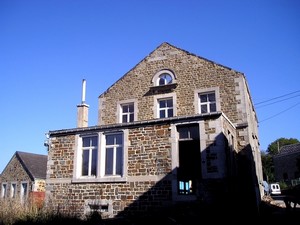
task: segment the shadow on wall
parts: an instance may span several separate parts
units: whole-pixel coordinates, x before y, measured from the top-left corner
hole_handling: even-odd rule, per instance
[[[219,214],[224,219],[224,213],[228,213],[228,216],[237,215],[251,215],[256,216],[259,212],[260,195],[258,183],[258,179],[256,175],[255,163],[253,158],[251,145],[247,145],[244,149],[237,154],[229,148],[224,149],[226,157],[226,174],[228,176],[224,179],[203,179],[201,173],[196,173],[191,177],[194,185],[191,193],[187,193],[180,197],[186,198],[186,201],[172,201],[172,182],[177,182],[178,172],[180,167],[171,172],[158,182],[153,184],[149,190],[141,195],[131,204],[116,216],[116,218],[124,218],[136,220],[138,218],[159,218],[163,223],[163,220],[185,221],[185,225],[188,218],[192,220],[202,218],[206,218],[218,221],[220,220]],[[134,182],[130,184],[135,189],[139,182]],[[204,151],[209,151],[214,146],[210,146]],[[201,164],[202,160],[200,156],[198,163]],[[194,198],[189,199],[189,195],[194,196]],[[222,133],[222,138],[226,138]]]

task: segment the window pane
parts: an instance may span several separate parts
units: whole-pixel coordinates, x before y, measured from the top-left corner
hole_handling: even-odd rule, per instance
[[[128,105],[124,105],[123,108],[123,113],[126,112],[128,112]]]
[[[160,100],[159,103],[159,108],[165,108],[166,106],[166,101],[164,100]]]
[[[168,84],[172,83],[172,77],[168,74],[167,73],[165,77],[166,81],[166,84]]]
[[[129,106],[129,112],[134,112],[134,106],[135,105],[131,104]]]
[[[81,139],[83,140],[82,141],[83,147],[89,147],[90,145],[90,137],[85,137]]]
[[[165,111],[164,110],[160,110],[160,117],[158,118],[165,118],[166,116],[165,115]]]
[[[173,109],[168,109],[168,117],[173,117]]]
[[[180,127],[182,128],[178,128],[179,135],[179,139],[185,139],[189,137],[188,134],[188,128],[184,127]]]
[[[116,137],[116,144],[122,145],[122,135],[120,134],[115,135]]]
[[[159,81],[159,85],[165,85],[165,81],[164,78],[160,78]]]
[[[166,104],[168,108],[169,107],[173,107],[173,103],[172,99],[168,99]]]
[[[94,137],[83,137],[82,139],[82,143],[83,145],[82,146],[84,147],[97,146],[98,138],[97,136],[92,136]]]
[[[164,85],[172,83],[172,78],[169,74],[165,73],[159,76],[159,85]]]
[[[6,196],[7,189],[7,185],[5,184],[3,184],[2,187],[2,194],[1,194],[4,199]]]
[[[126,114],[122,116],[122,122],[124,123],[128,122],[127,119],[127,115]]]
[[[88,174],[89,157],[89,152],[88,150],[84,150],[83,152],[82,159],[82,174],[83,176],[87,176]]]
[[[122,167],[123,163],[121,162],[123,162],[122,158],[123,160],[122,156],[123,154],[122,147],[119,147],[115,150],[117,150],[116,161],[116,174],[121,175],[122,175]]]
[[[16,197],[16,184],[12,184],[11,187],[12,189],[11,190],[12,194],[11,197],[14,198]]]
[[[210,106],[210,112],[216,112],[216,103],[211,103]]]
[[[106,135],[106,145],[113,145],[114,143],[114,136],[112,135]]]
[[[215,100],[215,94],[214,93],[210,93],[209,95],[208,93],[208,98],[210,102],[214,102]]]
[[[106,155],[105,170],[105,174],[108,175],[112,175],[113,173],[113,148],[107,148],[106,151]]]
[[[207,113],[207,105],[201,105],[201,113]]]
[[[91,146],[97,146],[98,144],[98,142],[97,144],[98,140],[97,136],[93,136],[95,137],[91,137]]]
[[[190,134],[190,138],[195,139],[193,140],[199,139],[199,127],[197,126],[192,126],[190,127],[189,128]]]
[[[27,193],[27,183],[23,183],[22,186],[22,188],[24,195]]]
[[[130,114],[130,118],[129,122],[133,122],[134,120],[134,114]]]
[[[203,102],[207,102],[207,95],[200,95],[200,101]]]
[[[92,160],[91,171],[91,175],[96,175],[97,167],[97,149],[93,149],[92,152]]]

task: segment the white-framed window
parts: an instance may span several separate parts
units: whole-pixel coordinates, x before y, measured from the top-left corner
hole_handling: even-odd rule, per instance
[[[161,86],[170,84],[175,83],[175,80],[176,78],[174,74],[171,70],[165,69],[163,70],[161,70],[155,74],[152,80],[153,86]]]
[[[173,80],[172,76],[168,73],[164,73],[160,75],[158,80],[156,81],[158,82],[157,85],[160,86],[164,85],[171,84]]]
[[[162,118],[173,117],[174,113],[173,115],[173,99],[171,98],[166,98],[162,99],[158,99],[158,112],[159,118]]]
[[[28,182],[21,182],[20,197],[21,201],[23,202],[27,199],[28,195]]]
[[[209,92],[207,93],[203,93],[199,94],[200,106],[200,111],[201,113],[205,113],[216,112],[216,99],[215,92]]]
[[[132,103],[125,103],[127,104],[122,104],[121,107],[121,119],[122,117],[121,121],[122,123],[133,122],[134,120],[134,104]]]
[[[107,133],[105,132],[100,132],[88,135],[76,135],[77,142],[77,146],[75,156],[75,160],[76,164],[74,169],[73,182],[121,182],[126,180],[127,173],[126,169],[127,157],[127,153],[125,150],[127,147],[128,143],[127,139],[128,135],[128,130],[122,130],[120,131]]]
[[[15,183],[11,183],[10,196],[12,198],[16,198],[17,188],[16,190],[17,186],[17,183],[13,182]]]
[[[111,133],[113,134],[109,134],[105,135],[105,176],[113,176],[117,175],[122,176],[123,166],[123,134],[121,133]]]
[[[127,100],[120,101],[116,104],[118,104],[117,111],[117,123],[125,123],[132,122],[137,120],[137,100],[133,99],[129,99]]]
[[[97,174],[98,148],[98,136],[94,135],[92,136],[83,136],[82,139],[82,159],[81,176],[87,176],[89,177],[98,175]]]
[[[2,183],[1,190],[1,198],[6,198],[7,196],[7,183]]]
[[[176,94],[174,93],[170,93],[172,94],[167,94],[155,95],[154,98],[154,117],[157,118],[165,118],[172,117],[176,116]]]
[[[196,90],[195,93],[195,101],[197,101],[195,105],[196,107],[197,105],[196,113],[198,113],[202,114],[216,112],[220,110],[219,90],[219,88],[205,88],[207,89]]]

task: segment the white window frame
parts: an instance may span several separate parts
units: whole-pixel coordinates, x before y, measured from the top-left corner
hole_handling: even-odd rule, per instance
[[[23,203],[28,197],[29,189],[28,191],[29,186],[29,182],[27,181],[22,181],[20,187],[20,198]],[[24,188],[23,185],[25,185],[26,183],[26,189],[24,192]]]
[[[102,148],[100,155],[101,153],[101,161],[102,163],[100,165],[101,169],[100,170],[100,176],[103,177],[109,176],[116,177],[121,177],[123,174],[123,166],[124,168],[123,160],[121,160],[121,164],[122,170],[121,174],[117,174],[116,167],[117,169],[117,151],[121,146],[122,152],[122,159],[124,156],[124,137],[123,133],[117,132],[113,133],[108,133],[104,135],[104,141],[102,142],[103,144],[101,150]],[[107,158],[107,154],[108,148],[113,150],[113,158],[112,173],[110,174],[106,174],[107,164],[106,162]],[[114,142],[112,145],[108,145],[106,141],[106,137],[110,136],[114,136],[117,135],[122,135],[122,143],[121,145]]]
[[[82,164],[82,147],[81,149],[82,143],[82,137],[88,137],[88,135],[81,136],[76,134],[76,142],[77,144],[75,152],[75,158],[74,160],[75,164],[72,182],[76,183],[80,183],[89,182],[87,183],[96,182],[123,182],[127,180],[127,161],[128,135],[128,130],[126,129],[116,132],[109,133],[99,132],[95,134],[98,136],[97,169],[96,176],[81,176]],[[106,148],[106,135],[111,135],[113,134],[122,134],[123,151],[122,154],[122,170],[121,175],[116,174],[106,175],[105,172]],[[89,136],[94,136],[94,133]]]
[[[126,105],[133,104],[134,109],[133,116],[133,121],[126,121],[129,122],[137,121],[137,116],[138,112],[137,101],[136,99],[129,99],[127,100],[120,101],[116,104],[118,105],[117,110],[117,123],[125,123],[127,122],[123,122],[123,106]],[[129,113],[125,113],[128,115],[129,117]]]
[[[1,186],[1,198],[3,198],[3,199],[7,197],[7,194],[8,186],[7,182],[3,182]]]
[[[167,84],[177,83],[176,82],[176,77],[174,73],[170,70],[167,69],[161,70],[154,75],[152,79],[152,85],[155,86],[164,86],[159,84],[159,83],[161,76],[165,74],[170,76],[171,78],[171,82]],[[165,85],[167,85],[166,83]]]
[[[17,196],[17,182],[11,182],[10,189],[10,198],[16,198]]]
[[[97,176],[98,158],[98,152],[99,140],[98,135],[89,135],[85,136],[82,136],[81,139],[81,145],[80,143],[81,149],[81,176],[84,177],[95,177]],[[82,166],[83,168],[83,160],[82,162],[84,152],[88,152],[88,167],[87,174],[83,175]],[[89,146],[82,146],[83,142],[83,138],[84,140],[86,138],[97,138],[96,145],[91,145],[91,142]],[[94,157],[93,153],[96,151],[96,163],[95,174],[92,174],[92,166]]]
[[[176,94],[174,93],[169,93],[171,94],[167,94],[155,95],[154,98],[154,105],[153,109],[154,113],[154,118],[160,118],[160,112],[159,101],[162,100],[168,99],[172,99],[173,103],[173,115],[172,117],[176,116],[177,114],[176,106],[177,104]],[[169,116],[165,117],[163,118],[169,118]]]
[[[202,104],[200,101],[200,95],[214,93],[215,95],[216,112],[220,111],[220,100],[219,87],[214,87],[212,88],[208,88],[195,90],[195,95],[194,99],[195,111],[196,114],[207,114],[205,113],[201,113],[201,105],[206,104],[208,109],[208,112],[206,113],[211,113],[209,107],[209,103],[211,102],[207,102]]]

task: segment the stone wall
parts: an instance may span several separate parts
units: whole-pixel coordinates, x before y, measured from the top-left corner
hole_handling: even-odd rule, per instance
[[[177,103],[177,116],[195,115],[194,95],[194,91],[198,89],[202,89],[214,87],[219,87],[220,93],[220,99],[221,109],[230,120],[234,123],[238,122],[239,118],[236,104],[244,100],[235,98],[241,92],[239,89],[239,83],[234,80],[237,78],[243,78],[242,74],[231,69],[217,64],[211,61],[207,60],[165,44],[147,57],[135,67],[108,89],[105,93],[100,96],[98,125],[117,123],[117,102],[128,99],[138,99],[138,121],[143,120],[149,120],[154,118],[153,107],[154,109],[154,95],[149,93],[149,89],[152,85],[152,79],[157,72],[164,69],[169,69],[175,73],[177,86],[172,92],[176,93]]]
[[[101,215],[105,217],[114,217],[126,214],[137,213],[143,213],[169,205],[174,203],[174,195],[177,195],[177,184],[176,167],[179,165],[171,161],[177,153],[178,155],[178,150],[176,146],[172,146],[172,142],[177,138],[171,134],[174,128],[176,133],[176,121],[173,129],[170,123],[166,122],[148,125],[144,124],[128,128],[128,141],[127,156],[126,181],[120,182],[81,182],[72,179],[74,175],[74,168],[79,165],[74,164],[74,156],[76,145],[76,134],[59,135],[51,138],[51,142],[52,146],[49,150],[49,160],[47,174],[47,199],[48,205],[56,209],[66,212],[70,210],[76,211],[80,214],[87,213],[91,211],[90,205],[107,205],[107,209]],[[212,161],[208,162],[208,158],[204,157],[205,165],[202,161],[202,166],[214,166],[215,170],[209,172],[209,174],[203,178],[201,185],[203,189],[197,192],[198,197],[201,196],[206,199],[213,199],[212,195],[216,195],[220,196],[224,193],[228,192],[224,179],[227,175],[226,162],[226,152],[228,144],[226,141],[229,129],[235,138],[234,126],[229,123],[227,119],[219,116],[219,118],[208,119],[202,122],[196,120],[194,123],[204,123],[200,128],[200,132],[203,138],[201,142],[203,146],[203,154],[209,156]],[[101,132],[101,127],[100,127],[92,133]],[[233,152],[237,143],[234,143],[232,149]],[[211,178],[217,178],[214,182]],[[215,154],[212,158],[210,154]]]
[[[299,178],[300,174],[299,167],[298,169],[297,164],[300,159],[300,153],[295,153],[291,154],[284,154],[280,156],[279,155],[274,157],[273,156],[275,172],[275,178],[277,182],[281,181],[290,182],[291,179],[294,179]],[[287,178],[285,180],[284,174],[286,174]]]
[[[19,160],[14,156],[9,163],[1,175],[1,182],[3,183],[7,183],[7,196],[5,197],[10,197],[11,189],[11,185],[12,183],[16,183],[16,197],[20,196],[21,184],[21,182],[28,182],[28,191],[32,190],[33,184],[33,182],[27,173],[24,169]],[[1,187],[2,189],[2,184]]]
[[[137,127],[129,130],[128,139],[130,144],[126,150],[128,155],[127,172],[127,182],[105,183],[76,183],[72,182],[74,163],[75,141],[75,135],[60,136],[51,139],[52,147],[49,152],[49,161],[47,171],[47,199],[48,205],[68,213],[69,210],[88,213],[91,209],[87,206],[97,201],[108,205],[107,211],[102,214],[108,217],[115,216],[125,210],[129,212],[136,211],[145,211],[167,204],[172,201],[172,193],[171,181],[167,174],[172,173],[171,162],[171,155],[170,132],[168,124],[142,127]]]

